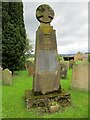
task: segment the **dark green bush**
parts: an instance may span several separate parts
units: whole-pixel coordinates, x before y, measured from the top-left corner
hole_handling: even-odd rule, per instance
[[[88,56],[88,62],[90,62],[90,53]]]

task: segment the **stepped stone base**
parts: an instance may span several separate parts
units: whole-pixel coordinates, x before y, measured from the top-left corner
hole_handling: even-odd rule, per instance
[[[57,105],[59,106],[56,108],[56,107],[55,106],[56,110],[57,110],[57,108],[63,107],[68,107],[66,106],[70,105],[70,98],[71,98],[70,94],[66,92],[63,90],[61,92],[61,88],[59,92],[59,90],[57,91],[55,91],[51,93],[45,94],[47,95],[43,95],[40,93],[34,93],[34,92],[30,90],[26,90],[25,93],[25,99],[26,105],[28,109],[35,107],[36,109],[36,107],[39,108],[39,107],[44,108],[44,107],[47,108],[48,112],[50,112],[52,107],[50,104],[51,103],[55,103],[57,107]],[[58,111],[61,110],[59,109],[58,109]]]

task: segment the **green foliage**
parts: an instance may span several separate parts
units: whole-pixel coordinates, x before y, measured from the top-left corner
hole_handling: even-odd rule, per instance
[[[31,55],[33,47],[32,48],[32,44],[28,37],[26,39],[26,43],[25,52],[27,56]]]
[[[61,55],[58,54],[57,57],[58,61],[63,60],[63,56],[62,58]]]
[[[84,61],[78,60],[74,63],[77,65],[82,63]]]
[[[88,54],[88,62],[90,62],[90,54]]]
[[[34,63],[34,58],[28,58],[27,57],[26,62],[32,61],[30,62]]]
[[[63,80],[60,81],[62,89],[66,90],[67,92],[71,94],[71,105],[67,107],[67,108],[62,111],[51,114],[46,114],[42,115],[37,113],[36,109],[27,110],[25,100],[24,98],[25,94],[25,90],[32,89],[32,84],[33,82],[32,77],[28,76],[28,75],[27,71],[17,71],[16,74],[18,75],[14,75],[13,78],[13,86],[2,86],[2,117],[5,118],[43,118],[62,118],[87,118],[88,116],[88,93],[84,91],[75,90],[70,88],[71,82],[72,69],[69,69],[68,71],[68,75],[67,79]]]
[[[17,69],[18,70],[25,70],[25,63],[26,59],[25,56],[21,56],[18,62]]]
[[[1,28],[2,24],[2,5],[0,0],[0,66],[2,66],[2,26]]]
[[[53,101],[52,100],[49,104],[49,106],[59,106],[59,104],[57,102]]]
[[[3,2],[2,5],[2,65],[4,69],[7,68],[9,68],[13,73],[13,71],[18,69],[20,67],[17,65],[23,62],[21,57],[24,57],[24,55],[26,44],[26,35],[24,23],[23,18],[23,6],[22,2]]]

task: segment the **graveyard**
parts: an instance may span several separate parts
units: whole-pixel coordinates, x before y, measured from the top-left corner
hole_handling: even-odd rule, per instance
[[[88,110],[89,106],[88,97],[90,93],[89,91],[90,89],[89,77],[90,67],[90,54],[86,53],[85,54],[78,52],[76,55],[72,56],[62,56],[58,54],[57,43],[56,30],[52,24],[51,26],[51,22],[54,18],[55,13],[54,12],[50,5],[46,4],[40,4],[36,9],[36,18],[39,23],[39,25],[36,30],[36,34],[35,49],[34,58],[30,58],[26,59],[26,56],[24,56],[26,52],[30,46],[28,44],[28,38],[26,38],[25,30],[23,20],[20,26],[24,26],[22,28],[18,29],[19,31],[23,29],[21,33],[17,31],[17,35],[16,34],[13,42],[12,41],[12,36],[10,41],[16,45],[10,43],[9,49],[10,48],[11,50],[15,46],[16,48],[9,53],[6,49],[4,49],[3,56],[3,62],[2,68],[0,65],[0,86],[2,83],[2,118],[88,118],[89,115]],[[16,3],[17,8],[23,9],[22,5],[21,4],[23,3]],[[4,42],[3,42],[5,46],[2,48],[8,48],[8,46],[7,41],[6,43],[4,38]],[[14,4],[10,3],[11,4],[7,3],[13,8]],[[21,39],[21,43],[16,44],[18,40],[20,41]],[[18,25],[21,21],[16,20]],[[12,58],[7,59],[10,54]],[[13,29],[13,31],[16,24],[15,25],[15,26],[11,28]],[[15,33],[17,30],[13,33],[11,33],[11,35]],[[14,15],[12,14],[8,14],[12,16]],[[4,4],[5,6],[8,4]],[[23,17],[21,13],[22,19]],[[19,39],[16,38],[21,38]],[[13,45],[12,47],[10,46]],[[88,58],[89,55],[89,60]]]
[[[32,90],[33,81],[33,77],[28,75],[28,71],[27,70],[21,71],[16,71],[14,76],[13,77],[13,85],[11,86],[3,85],[2,88],[2,114],[3,118],[87,118],[88,116],[88,92],[84,90],[72,89],[71,87],[72,73],[72,69],[69,69],[67,74],[67,78],[61,80],[61,85],[63,89],[67,91],[67,92],[71,94],[71,104],[65,108],[61,108],[60,111],[53,113],[54,114],[48,113],[44,113],[44,111],[41,111],[41,112],[35,108],[29,109],[26,108],[25,98],[25,91],[26,89],[30,89]]]

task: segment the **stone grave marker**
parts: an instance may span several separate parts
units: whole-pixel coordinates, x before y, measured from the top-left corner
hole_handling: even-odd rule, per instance
[[[7,67],[4,71],[3,69],[2,81],[3,79],[3,84],[8,85],[12,85],[12,73]]]
[[[34,63],[33,62],[29,60],[30,61],[27,61],[25,65],[27,72],[28,70],[28,75],[31,76],[33,76],[34,70]]]
[[[69,63],[69,68],[72,69],[74,64],[75,64],[75,61],[71,59]]]
[[[88,86],[90,86],[90,82],[88,82],[89,78],[88,80],[88,74],[90,70],[90,63],[86,62],[82,62],[81,64],[75,65],[74,64],[72,76],[72,80],[71,84],[72,88],[74,88],[78,89],[76,88],[84,90],[88,90]]]
[[[54,17],[54,13],[53,9],[48,5],[45,4],[41,5],[37,8],[36,13],[36,17],[39,22],[40,22],[40,26],[39,26],[37,31],[36,32],[36,41],[35,58],[35,70],[33,82],[33,88],[34,92],[42,92],[40,93],[44,94],[54,91],[59,90],[59,83],[60,85],[59,81],[60,77],[59,76],[59,65],[57,57],[57,49],[56,36],[55,29],[54,31],[53,26],[50,25],[50,23]]]
[[[60,78],[65,79],[67,77],[68,65],[66,62],[62,61],[60,61]]]
[[[27,108],[36,107],[46,107],[49,111],[49,112],[53,113],[54,112],[59,111],[59,104],[62,106],[68,106],[70,103],[70,94],[67,93],[63,90],[61,90],[60,81],[60,68],[58,59],[57,50],[56,34],[54,28],[53,30],[53,26],[50,25],[50,23],[54,17],[54,12],[52,8],[49,5],[45,4],[41,4],[36,10],[36,17],[40,24],[36,32],[36,39],[35,54],[35,58],[33,80],[33,89],[31,90],[26,90],[25,92],[25,96]],[[50,104],[51,103],[53,104]]]

